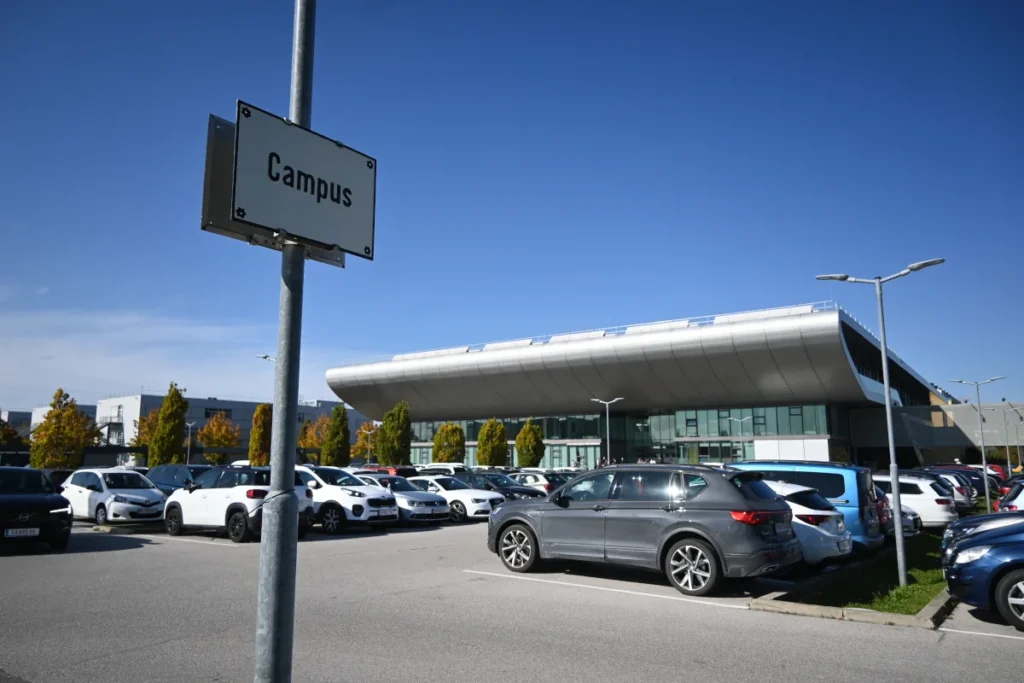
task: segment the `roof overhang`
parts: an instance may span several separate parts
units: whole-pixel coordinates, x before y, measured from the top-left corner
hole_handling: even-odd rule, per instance
[[[873,402],[852,363],[841,330],[841,322],[856,322],[840,309],[812,310],[810,306],[773,316],[739,314],[718,317],[705,325],[679,321],[623,328],[620,333],[557,335],[540,344],[525,340],[396,356],[393,360],[330,369],[326,375],[328,385],[340,398],[377,420],[398,401],[407,401],[412,418],[422,420],[591,413],[602,409],[590,399],[624,397],[615,408],[630,411],[650,411],[708,407]]]

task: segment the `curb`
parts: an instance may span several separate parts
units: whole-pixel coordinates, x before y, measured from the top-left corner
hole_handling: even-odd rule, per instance
[[[115,527],[107,525],[98,525],[91,527],[92,532],[103,533],[113,535],[131,535],[135,533],[137,529],[125,527]]]
[[[937,596],[916,615],[921,627],[931,629],[936,629],[952,612],[958,602],[954,597],[950,596],[946,590],[942,590]]]

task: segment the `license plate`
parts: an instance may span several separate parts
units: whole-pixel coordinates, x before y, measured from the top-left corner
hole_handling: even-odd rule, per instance
[[[368,514],[369,517],[375,517],[380,515],[380,512],[377,510],[370,510]]]
[[[442,510],[435,510],[431,512],[433,513],[432,514],[439,516],[448,514],[448,513]]]
[[[38,537],[40,532],[40,528],[19,528],[15,529],[6,529],[4,534],[6,538],[15,538]]]
[[[838,550],[844,553],[850,551],[850,541],[845,541],[845,540],[837,543]]]
[[[774,531],[777,536],[787,536],[791,534],[791,525],[788,523],[774,523]]]

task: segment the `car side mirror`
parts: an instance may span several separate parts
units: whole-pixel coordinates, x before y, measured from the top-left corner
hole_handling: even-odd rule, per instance
[[[198,488],[196,484],[193,482],[188,482],[185,486],[184,488],[186,489],[188,493],[190,493],[194,492]]]
[[[311,480],[307,485],[310,489],[319,489],[321,486],[319,482],[315,480]]]
[[[551,502],[561,507],[567,507],[569,502],[571,499],[563,495],[561,491],[557,491],[552,494],[551,498]]]

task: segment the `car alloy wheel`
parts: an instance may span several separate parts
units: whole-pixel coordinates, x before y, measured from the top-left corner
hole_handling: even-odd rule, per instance
[[[1019,630],[1024,631],[1024,569],[1017,569],[1011,571],[1002,577],[995,588],[995,602],[1001,616],[1011,625]]]
[[[181,516],[180,512],[177,508],[173,508],[165,513],[165,527],[168,534],[172,536],[177,536],[181,534],[182,530]]]
[[[1007,597],[1007,602],[1010,610],[1017,619],[1024,621],[1024,579],[1011,587]]]
[[[507,529],[502,536],[499,549],[502,560],[508,568],[514,571],[526,571],[533,564],[534,556],[534,549],[532,539],[527,530],[518,524]]]
[[[466,509],[463,503],[456,501],[450,505],[450,511],[451,521],[457,523],[464,521],[466,517]]]
[[[685,544],[674,550],[670,558],[670,571],[674,581],[684,592],[695,593],[703,590],[713,575],[710,561],[704,550],[696,545]]]
[[[105,507],[101,505],[97,507],[95,515],[95,521],[97,525],[102,526],[107,524],[107,515]]]
[[[321,514],[321,524],[324,531],[329,534],[336,534],[340,533],[344,524],[344,514],[341,509],[336,506],[331,505],[325,507]]]
[[[249,533],[246,516],[242,512],[237,512],[232,515],[228,521],[228,535],[230,540],[235,543],[242,543],[249,540]]]

